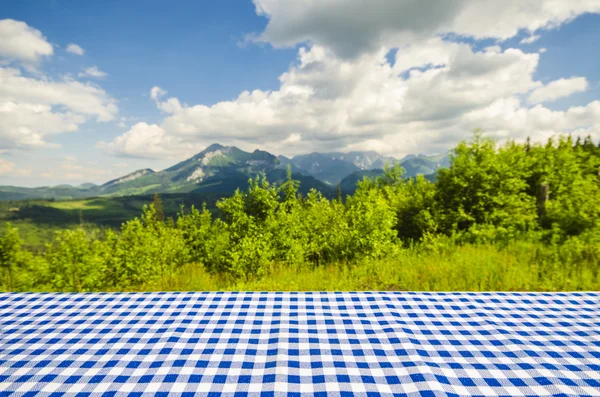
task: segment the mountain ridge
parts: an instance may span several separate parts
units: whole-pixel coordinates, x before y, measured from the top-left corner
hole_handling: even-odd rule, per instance
[[[155,171],[149,168],[140,169],[100,185],[86,183],[76,187],[67,185],[26,188],[11,186],[0,186],[0,200],[39,199],[68,199],[92,197],[137,195],[141,194],[207,192],[225,195],[231,194],[238,188],[244,189],[249,179],[259,175],[265,176],[270,182],[279,183],[285,181],[287,165],[291,166],[293,177],[301,181],[301,191],[306,192],[311,187],[328,194],[332,193],[343,180],[346,189],[352,179],[344,181],[344,179],[354,174],[370,175],[378,173],[367,171],[380,170],[387,164],[400,164],[405,168],[408,178],[418,174],[432,174],[441,166],[447,166],[449,162],[448,155],[409,155],[400,160],[389,156],[384,156],[374,151],[333,152],[301,154],[290,158],[282,155],[276,156],[266,151],[257,149],[252,152],[246,152],[234,146],[225,146],[215,143],[200,152],[161,171]]]

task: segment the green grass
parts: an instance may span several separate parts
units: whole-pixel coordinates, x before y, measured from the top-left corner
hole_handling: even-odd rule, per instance
[[[64,201],[54,202],[48,203],[48,206],[54,208],[66,210],[100,210],[104,209],[104,206],[96,200],[95,201],[89,200],[75,200],[73,201]]]
[[[504,249],[493,245],[473,245],[455,246],[439,251],[432,251],[423,246],[412,249],[403,249],[385,259],[363,261],[352,265],[341,264],[318,267],[307,267],[293,268],[285,265],[275,266],[264,276],[250,280],[236,281],[223,274],[211,274],[205,271],[201,265],[188,265],[180,269],[173,277],[158,285],[147,286],[141,290],[173,290],[186,291],[209,290],[270,291],[344,291],[367,290],[412,291],[553,291],[600,290],[600,272],[596,261],[580,261],[576,264],[555,264],[547,261],[532,244],[516,242]]]
[[[162,187],[162,184],[158,183],[140,187],[133,187],[122,189],[117,192],[108,195],[108,197],[119,197],[131,195],[141,195],[149,193],[147,192],[152,192]]]

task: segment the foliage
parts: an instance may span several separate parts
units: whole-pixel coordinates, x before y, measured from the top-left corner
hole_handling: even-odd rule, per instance
[[[475,225],[487,225],[512,232],[525,231],[530,229],[536,219],[534,198],[527,194],[527,179],[529,175],[526,158],[527,154],[520,145],[510,142],[500,150],[496,150],[494,141],[487,139],[477,133],[471,143],[461,142],[451,156],[451,168],[439,170],[436,191],[436,200],[440,208],[440,227],[445,234],[468,230]]]
[[[551,229],[555,223],[563,237],[577,235],[600,226],[600,155],[600,150],[595,149],[585,149],[581,146],[573,146],[572,138],[560,138],[556,144],[551,140],[545,147],[537,146],[531,149],[531,158],[533,173],[535,179],[530,182],[532,190],[538,190],[541,183],[548,183],[550,191],[549,200],[542,223],[543,227]]]

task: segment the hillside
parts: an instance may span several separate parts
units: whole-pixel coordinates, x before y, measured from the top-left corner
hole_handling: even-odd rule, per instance
[[[353,194],[357,187],[358,182],[362,181],[365,177],[370,178],[376,178],[384,174],[382,169],[374,169],[372,170],[363,170],[355,172],[349,175],[342,179],[339,185],[341,192],[345,195]]]
[[[35,199],[48,199],[65,200],[69,199],[89,197],[93,195],[90,188],[84,187],[75,187],[68,185],[61,185],[52,187],[48,186],[32,188],[12,186],[0,186],[0,201]]]

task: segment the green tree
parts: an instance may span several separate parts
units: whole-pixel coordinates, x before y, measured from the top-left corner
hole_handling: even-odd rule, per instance
[[[293,205],[297,203],[297,196],[300,183],[298,180],[294,180],[292,177],[291,165],[289,163],[286,170],[286,181],[280,185],[280,190],[283,194],[284,198],[283,202],[289,205]]]
[[[571,137],[559,137],[558,140],[549,140],[545,146],[537,145],[530,153],[529,165],[532,177],[528,179],[529,192],[532,196],[538,194],[541,185],[546,183],[549,187],[549,199],[545,206],[545,215],[541,222],[541,226],[549,230],[559,231],[564,235],[576,235],[590,229],[598,227],[600,220],[600,180],[595,167],[600,163],[589,142],[578,146],[574,145]]]
[[[309,262],[315,265],[321,265],[333,262],[350,260],[352,253],[349,247],[351,234],[345,205],[337,200],[330,201],[315,189],[311,189],[303,203],[302,212],[299,214],[302,240],[298,242],[304,247],[305,256]]]
[[[186,246],[189,250],[190,256],[190,260],[194,263],[201,263],[212,271],[221,271],[226,270],[225,255],[227,249],[229,245],[229,237],[226,224],[219,219],[213,221],[212,215],[204,203],[201,211],[192,206],[190,211],[187,215],[182,210],[177,219],[176,226],[181,232]]]
[[[345,215],[350,229],[350,236],[349,249],[356,255],[371,257],[379,257],[385,253],[391,246],[396,236],[396,232],[393,227],[397,224],[396,214],[389,200],[381,194],[381,190],[374,181],[364,180],[359,183],[355,194],[347,199]]]
[[[267,220],[274,215],[279,205],[279,189],[275,186],[269,184],[266,178],[257,178],[249,181],[249,187],[247,192],[243,193],[238,189],[232,197],[221,200],[217,205],[223,215],[226,222],[230,245],[226,261],[228,270],[238,276],[249,278],[257,275],[266,270],[273,257],[272,242],[273,240],[271,230],[264,226],[268,224]]]
[[[95,290],[104,287],[102,270],[105,257],[101,254],[106,248],[104,241],[100,240],[91,241],[83,228],[73,230],[64,230],[57,232],[53,243],[49,245],[46,257],[48,262],[50,274],[52,275],[51,284],[54,288],[63,291],[69,291],[78,292]]]
[[[154,209],[154,217],[157,223],[158,222],[164,222],[165,218],[163,201],[158,193],[153,194],[152,204]]]
[[[440,209],[440,226],[442,231],[448,234],[458,231],[466,231],[475,225],[486,225],[504,233],[512,234],[530,229],[535,221],[535,199],[526,193],[528,187],[526,182],[529,172],[526,159],[527,152],[524,147],[511,142],[497,151],[494,140],[484,137],[477,131],[472,141],[460,143],[451,156],[451,168],[438,170],[437,179],[436,199]]]
[[[435,185],[427,180],[421,174],[415,178],[411,178],[398,193],[394,202],[396,210],[397,222],[395,227],[398,236],[403,242],[412,243],[421,240],[423,236],[433,234],[438,231],[438,221],[437,208],[435,199],[436,191]]]
[[[18,265],[20,261],[22,242],[17,229],[8,223],[4,234],[0,238],[0,267],[3,273],[2,278],[6,290],[11,291],[15,290],[15,273],[19,271]]]
[[[272,238],[271,244],[273,252],[273,260],[285,263],[291,266],[300,266],[305,263],[307,259],[306,244],[307,241],[306,230],[304,226],[305,220],[302,218],[304,213],[303,202],[298,192],[300,184],[300,182],[292,178],[291,166],[288,164],[286,182],[282,183],[280,188],[283,198],[273,215],[268,218],[265,228],[270,231]]]

